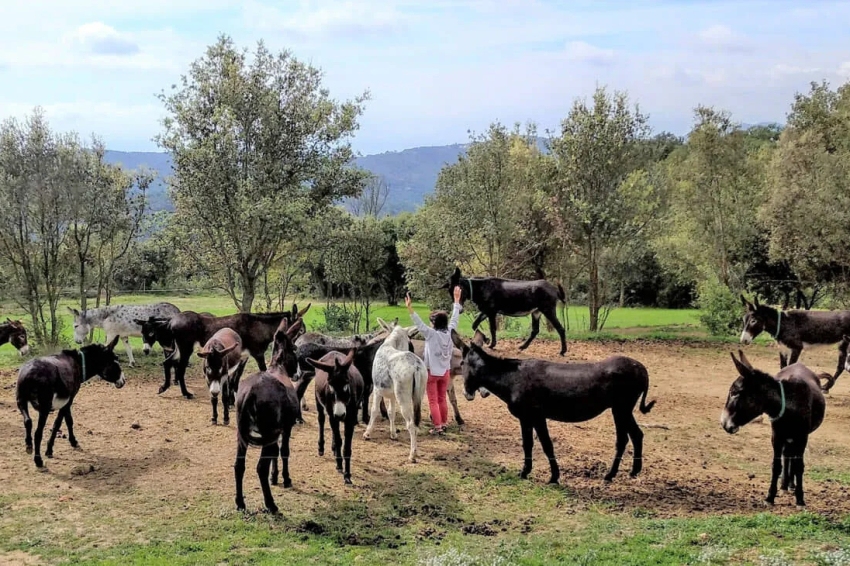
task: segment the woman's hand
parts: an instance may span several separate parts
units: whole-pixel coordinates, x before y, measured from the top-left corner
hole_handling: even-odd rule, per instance
[[[412,306],[412,301],[409,292],[405,294],[405,304],[409,312],[413,312]]]
[[[453,291],[454,297],[454,301],[456,304],[460,304],[461,297],[462,293],[462,290],[460,286],[456,286]]]

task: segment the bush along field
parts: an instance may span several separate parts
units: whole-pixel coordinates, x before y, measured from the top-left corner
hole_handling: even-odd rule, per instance
[[[614,429],[609,412],[581,424],[549,423],[562,475],[560,486],[549,486],[547,461],[536,441],[531,479],[519,480],[522,452],[519,425],[496,396],[466,402],[456,382],[463,427],[451,420],[446,436],[430,436],[427,404],[423,411],[418,462],[408,464],[406,430],[392,442],[386,421],[379,420],[371,441],[362,440],[363,425],[357,425],[353,446],[353,486],[345,487],[330,455],[318,456],[315,400],[310,386],[305,422],[293,430],[291,461],[292,489],[271,488],[283,514],[274,517],[262,512],[262,498],[254,469],[260,451],[249,450],[245,484],[248,513],[235,511],[233,472],[235,441],[233,427],[209,425],[209,399],[197,357],[187,371],[187,386],[197,397],[187,402],[175,387],[157,396],[162,376],[160,348],[145,357],[136,338],[137,367],[125,367],[127,384],[121,391],[96,378],[84,385],[73,405],[79,450],[72,449],[61,431],[52,457],[39,472],[24,449],[23,426],[14,401],[16,369],[22,360],[8,344],[0,350],[0,564],[337,564],[498,565],[519,564],[845,564],[850,552],[850,451],[845,439],[850,417],[850,386],[840,379],[829,397],[825,424],[810,437],[805,478],[808,509],[797,510],[792,495],[781,492],[773,509],[763,505],[770,473],[770,427],[768,422],[751,424],[732,437],[717,422],[735,373],[727,352],[738,345],[708,340],[697,325],[698,312],[619,308],[609,315],[606,340],[589,340],[580,332],[582,309],[572,307],[568,361],[598,360],[613,354],[629,355],[645,364],[650,374],[649,398],[658,402],[649,415],[635,414],[645,434],[644,470],[636,479],[623,472],[608,485],[602,479],[614,452]],[[559,360],[557,343],[546,333],[522,355],[516,350],[529,322],[518,318],[501,330],[498,352]],[[179,308],[226,314],[234,309],[223,297],[170,297]],[[755,366],[776,373],[777,351],[766,340],[746,349]],[[804,362],[827,371],[835,367],[835,350],[826,348],[804,353]],[[373,315],[408,323],[404,308],[379,306]],[[322,305],[315,303],[306,317],[308,328],[323,326]],[[116,303],[151,302],[149,297],[125,296]],[[461,333],[470,336],[471,316],[462,316]],[[63,304],[68,339],[72,321]]]

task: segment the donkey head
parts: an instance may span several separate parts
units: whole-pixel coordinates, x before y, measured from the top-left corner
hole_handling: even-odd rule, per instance
[[[480,393],[482,398],[486,398],[490,393],[482,384],[480,378],[483,369],[484,361],[480,355],[483,351],[483,346],[487,340],[485,336],[480,330],[476,330],[474,337],[469,346],[464,342],[456,331],[452,330],[451,334],[453,343],[461,352],[463,356],[462,371],[464,382],[464,394],[468,401],[474,400],[476,392]]]
[[[117,356],[114,352],[114,349],[119,340],[119,336],[115,336],[107,345],[97,344],[91,344],[80,349],[80,351],[85,359],[85,363],[93,375],[98,375],[106,381],[113,384],[120,389],[125,385],[125,378],[122,370],[118,362]]]
[[[338,418],[344,418],[346,415],[346,410],[351,398],[352,394],[349,375],[349,370],[352,364],[355,351],[351,350],[341,362],[338,356],[333,356],[333,363],[329,363],[318,360],[308,359],[307,362],[317,370],[325,372],[328,376],[328,385],[333,396],[333,415]]]
[[[760,333],[764,331],[768,321],[774,326],[777,315],[777,311],[771,307],[760,305],[756,297],[752,304],[741,294],[741,300],[746,309],[743,319],[743,327],[740,339],[741,343],[746,344],[750,344]]]
[[[143,340],[143,353],[149,354],[154,344],[159,340],[164,343],[168,341],[165,337],[164,331],[167,331],[167,325],[171,319],[152,316],[148,320],[140,319],[134,319],[134,323],[140,326]]]
[[[728,433],[733,434],[764,412],[764,401],[774,378],[768,374],[754,368],[741,350],[739,350],[739,359],[735,359],[734,352],[731,356],[739,375],[730,387],[726,403],[720,419],[721,425]]]
[[[275,333],[272,357],[270,365],[271,367],[284,369],[287,375],[291,377],[295,376],[298,368],[297,357],[297,349],[294,344],[294,341],[302,330],[304,325],[303,320],[299,318],[294,322],[290,324],[288,320],[284,317]]]
[[[9,327],[9,341],[18,351],[21,356],[27,355],[29,352],[28,338],[26,329],[20,320],[13,321],[7,317],[6,322]]]
[[[74,318],[73,326],[74,330],[74,339],[77,344],[83,344],[87,336],[92,329],[91,321],[88,318],[87,311],[82,311],[69,307],[68,310],[73,314]]]
[[[222,379],[226,378],[229,368],[225,367],[228,354],[239,345],[235,343],[228,347],[219,349],[214,345],[206,344],[204,348],[197,352],[197,356],[203,360],[203,371],[211,395],[216,396],[220,393]]]

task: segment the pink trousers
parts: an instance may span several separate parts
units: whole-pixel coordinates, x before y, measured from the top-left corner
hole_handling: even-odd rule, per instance
[[[429,373],[427,383],[427,393],[432,423],[436,427],[441,427],[446,425],[448,420],[447,395],[447,391],[450,380],[450,373],[448,370],[443,376],[436,376]]]

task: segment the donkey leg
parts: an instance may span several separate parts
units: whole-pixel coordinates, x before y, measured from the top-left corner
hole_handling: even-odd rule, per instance
[[[333,451],[336,462],[336,468],[339,473],[343,473],[342,442],[342,438],[340,430],[341,419],[330,414],[330,426],[333,437]]]
[[[318,445],[318,456],[324,456],[325,442],[324,434],[325,422],[325,412],[324,408],[317,398],[316,407],[317,405],[317,416],[319,432]]]
[[[398,430],[395,425],[398,400],[397,398],[389,398],[388,401],[388,414],[390,430],[390,438],[393,440],[397,440],[398,436]]]
[[[497,330],[497,318],[496,314],[492,314],[488,316],[488,321],[490,329],[491,339],[491,344],[488,346],[492,349],[495,349],[497,344],[496,332]]]
[[[123,336],[122,339],[125,345],[125,349],[126,349],[129,361],[129,366],[132,367],[136,364],[134,359],[131,345],[129,343],[129,336]]]
[[[361,401],[362,409],[362,423],[368,425],[370,419],[369,416],[369,403],[371,398],[371,394],[373,389],[373,384],[371,383],[365,384],[363,397]]]
[[[292,482],[289,469],[290,447],[290,443],[291,429],[285,429],[280,438],[280,452],[283,483],[283,488],[292,488]]]
[[[390,418],[389,417],[385,401],[382,397],[380,405],[380,411],[381,415],[385,420]]]
[[[521,419],[520,422],[522,437],[522,442],[524,454],[524,464],[519,476],[523,479],[527,478],[532,469],[533,432],[533,423],[529,420]]]
[[[73,428],[74,424],[73,419],[71,412],[70,402],[69,400],[69,404],[66,406],[65,419],[68,435],[68,439],[71,447],[75,449],[79,448],[79,444],[75,436]]]
[[[51,433],[48,439],[45,451],[45,455],[48,459],[53,457],[53,450],[54,442],[65,416],[66,406],[59,409],[52,428]]]
[[[43,467],[43,460],[41,454],[41,444],[43,436],[43,433],[49,414],[48,406],[49,408],[50,399],[46,403],[42,401],[39,402],[39,406],[45,408],[39,411],[39,416],[34,437],[35,452],[34,459],[35,465],[39,468]]]
[[[236,459],[234,465],[234,470],[236,494],[235,499],[237,510],[244,511],[245,509],[245,503],[243,493],[243,480],[245,469],[245,461],[247,450],[247,445],[237,439],[237,450]]]
[[[163,361],[164,380],[163,384],[159,389],[158,394],[161,394],[170,388],[172,379],[172,369],[176,374],[175,364],[170,356]]]
[[[545,417],[536,422],[534,427],[537,433],[538,439],[545,454],[549,460],[551,476],[548,483],[553,484],[557,484],[560,476],[560,470],[554,454],[553,444],[549,435],[547,423]]]
[[[642,471],[643,463],[643,444],[644,434],[636,421],[633,413],[629,412],[627,417],[628,431],[633,447],[633,465],[629,475],[634,478]]]
[[[782,353],[779,354],[780,358],[780,368],[785,368],[788,364],[788,362],[786,354]]]
[[[838,378],[844,370],[848,351],[849,344],[843,340],[839,345],[839,355],[837,367],[833,376],[827,380],[827,384],[821,387],[823,391],[829,391],[834,385]]]
[[[22,416],[25,430],[25,440],[26,452],[30,455],[33,451],[32,428],[32,420],[30,416],[26,401],[18,402],[18,409]]]
[[[791,479],[792,471],[792,445],[786,442],[783,446],[783,471],[780,486],[780,490],[785,491],[789,490],[789,483]]]
[[[523,350],[527,349],[530,344],[539,333],[540,325],[540,319],[541,313],[538,311],[534,311],[531,315],[532,320],[531,323],[531,331],[530,335],[526,341],[519,347],[519,350]]]
[[[463,425],[464,421],[461,416],[459,410],[458,405],[457,398],[454,386],[454,376],[450,376],[449,386],[447,392],[450,402],[453,408],[454,417],[458,425]]]
[[[789,365],[796,363],[799,359],[802,352],[802,349],[793,349],[791,352],[789,361]]]
[[[398,399],[390,403],[391,425],[394,431],[395,404],[398,404],[401,413],[405,421],[410,438],[410,451],[408,460],[412,463],[416,461],[417,447],[417,427],[415,423],[414,414],[412,403],[409,399],[403,401]]]
[[[805,467],[804,460],[804,454],[808,439],[809,437],[805,436],[798,440],[794,454],[795,454],[792,464],[792,469],[794,470],[796,482],[795,493],[796,505],[801,507],[805,506],[803,484],[803,475]]]
[[[193,399],[194,395],[189,392],[186,386],[185,379],[186,370],[188,366],[188,359],[181,358],[180,362],[176,369],[175,374],[175,378],[179,383],[181,390],[182,395],[187,399]]]
[[[257,354],[251,353],[251,355],[255,360],[257,364],[260,371],[263,372],[267,370],[267,367],[264,358],[264,352],[262,352]]]
[[[273,499],[269,482],[269,472],[272,461],[277,459],[279,448],[276,441],[263,447],[257,467],[257,472],[260,482],[266,508],[272,514],[278,514],[279,510]]]
[[[558,318],[556,308],[551,311],[544,311],[542,313],[553,327],[555,328],[559,335],[561,343],[561,348],[560,355],[564,356],[567,350],[566,335],[566,331],[560,320]]]
[[[483,321],[487,318],[487,314],[481,312],[472,323],[472,331],[475,332]]]
[[[344,433],[345,434],[342,455],[343,453],[344,465],[344,484],[351,484],[351,467],[352,441],[355,427],[357,423],[357,417],[356,413],[354,415],[346,414]]]
[[[775,433],[772,435],[773,455],[773,459],[771,480],[766,502],[771,505],[773,505],[777,494],[777,485],[780,474],[782,470],[782,464],[781,459],[784,441],[784,438],[779,438]]]
[[[369,440],[372,432],[376,423],[381,401],[381,393],[376,387],[372,392],[370,399],[371,409],[370,419],[363,436],[365,440]]]
[[[218,395],[210,394],[210,400],[212,408],[212,413],[211,424],[216,425],[218,421]]]
[[[616,442],[615,455],[610,470],[604,477],[604,481],[611,482],[618,472],[622,456],[628,443],[629,436],[628,431],[628,426],[623,416],[620,413],[614,412],[614,421],[616,433]]]

